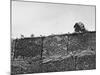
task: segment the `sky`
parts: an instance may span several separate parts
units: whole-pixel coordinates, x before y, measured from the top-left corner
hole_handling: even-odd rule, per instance
[[[33,34],[36,36],[45,35],[45,36],[53,34],[64,34],[70,32],[70,33],[74,32],[74,30],[73,26],[74,26],[76,22],[81,22],[79,21],[83,22],[87,30],[92,31],[96,30],[95,29],[95,6],[89,6],[77,5],[61,4],[44,3],[34,2],[26,2],[16,1],[12,1],[12,24],[11,22],[12,29],[12,33],[11,33],[13,38],[18,37],[16,38],[20,37],[21,34],[25,36],[25,37],[29,37],[32,33]]]

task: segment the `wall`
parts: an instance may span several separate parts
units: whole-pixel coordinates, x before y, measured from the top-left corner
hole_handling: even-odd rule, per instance
[[[96,33],[94,32],[88,32],[86,33],[77,33],[69,34],[61,35],[49,36],[44,39],[43,43],[43,47],[44,53],[43,52],[44,57],[54,56],[57,55],[55,56],[59,55],[57,56],[63,56],[70,53],[71,52],[75,52],[79,51],[80,52],[84,50],[92,50],[90,49],[95,50],[96,50]]]
[[[47,58],[51,57],[55,56],[53,57],[58,57],[62,56],[67,55],[72,52],[72,53],[75,52],[73,53],[78,52],[80,52],[84,50],[96,50],[96,32],[88,32],[86,33],[77,33],[69,34],[57,35],[53,35],[42,38],[42,37],[37,38],[39,37],[31,38],[27,38],[16,40],[15,51],[15,57],[17,57],[19,55],[28,57],[29,56],[35,56],[40,55],[40,57],[42,53],[42,57]]]

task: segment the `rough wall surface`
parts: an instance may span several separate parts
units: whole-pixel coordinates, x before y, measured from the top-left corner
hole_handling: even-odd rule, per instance
[[[74,53],[73,52],[77,51],[81,52],[80,51],[91,49],[91,50],[95,50],[96,48],[96,33],[94,32],[90,32],[86,33],[76,33],[72,34],[60,35],[49,36],[45,37],[42,41],[42,38],[31,38],[15,40],[16,42],[14,49],[15,49],[15,57],[19,56],[17,55],[26,56],[32,56],[41,55],[41,53],[43,57],[57,56],[61,56],[69,54],[70,52]]]
[[[57,55],[55,56],[61,56],[67,54],[68,38],[67,36],[53,36],[51,37],[46,37],[43,41],[43,56],[47,55],[46,56],[46,57],[53,56]]]
[[[83,33],[79,34],[74,34],[70,36],[69,37],[69,47],[68,47],[70,52],[70,49],[72,51],[83,50],[87,50],[89,48],[94,48],[95,50],[96,44],[96,34],[94,33]]]
[[[77,33],[69,34],[59,35],[55,35],[44,37],[25,38],[21,39],[17,39],[12,42],[13,45],[12,46],[11,55],[13,59],[11,61],[11,73],[12,75],[21,74],[33,73],[54,72],[66,71],[81,70],[85,70],[96,69],[96,32],[87,32],[85,33]],[[14,59],[13,57],[14,54]]]
[[[96,33],[94,32],[90,32],[86,33],[77,33],[65,35],[62,35],[58,36],[60,35],[56,36],[58,35],[53,36],[49,37],[51,36],[45,38],[43,41],[43,52],[44,50],[43,55],[46,55],[46,57],[49,56],[47,57],[52,56],[56,56],[54,55],[59,56],[60,56],[68,54],[72,52],[72,53],[75,52],[79,51],[80,52],[84,50],[90,50],[88,49],[95,50],[96,50]]]
[[[38,55],[41,55],[42,45],[42,39],[40,38],[33,38],[35,39],[31,38],[26,38],[28,39],[24,38],[26,39],[19,39],[14,41],[16,41],[15,46],[14,50],[15,48],[14,56],[16,57],[20,56],[27,57],[34,57]]]

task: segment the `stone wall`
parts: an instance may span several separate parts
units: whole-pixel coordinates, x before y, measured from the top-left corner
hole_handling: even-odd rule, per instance
[[[74,52],[78,52],[76,51],[80,52],[84,50],[89,50],[87,49],[96,50],[96,33],[94,32],[89,32],[87,33],[76,33],[70,34],[60,35],[50,36],[46,37],[43,41],[43,50],[44,52],[43,53],[44,57],[55,56],[61,56],[66,55],[72,52],[73,53]]]
[[[40,38],[25,38],[23,39],[16,39],[15,42],[14,53],[14,57],[22,56],[23,57],[34,57],[38,55],[41,55],[42,45],[42,39]]]
[[[57,56],[61,56],[66,55],[72,52],[72,53],[77,51],[79,52],[83,50],[89,50],[87,49],[96,50],[96,32],[88,32],[86,33],[77,33],[69,34],[59,35],[55,35],[44,37],[38,37],[30,38],[18,39],[14,40],[16,41],[14,49],[15,51],[14,50],[14,55],[15,57],[19,56],[19,55],[28,57],[32,56],[33,57],[39,55],[41,56],[42,53],[42,57],[46,57],[55,56],[55,57]]]

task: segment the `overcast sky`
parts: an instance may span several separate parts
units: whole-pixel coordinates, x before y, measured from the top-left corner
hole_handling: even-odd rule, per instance
[[[49,35],[53,33],[54,34],[58,34],[70,32],[70,33],[74,32],[74,31],[73,27],[75,23],[80,21],[84,23],[86,28],[89,30],[95,30],[95,7],[93,6],[83,6],[75,5],[59,4],[44,3],[28,2],[24,2],[12,1],[12,37],[20,37],[20,34],[22,34],[27,37],[27,36],[31,36],[29,35],[34,34],[35,36],[44,35]]]

